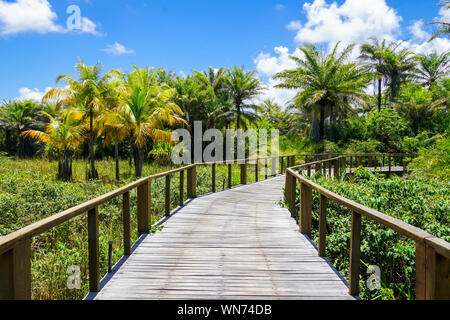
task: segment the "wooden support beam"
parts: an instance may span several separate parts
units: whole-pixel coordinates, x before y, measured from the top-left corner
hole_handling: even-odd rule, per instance
[[[99,237],[98,214],[98,206],[88,211],[88,236],[89,276],[89,288],[90,292],[100,292],[100,277],[99,254]]]
[[[149,233],[150,229],[150,214],[151,192],[151,180],[147,180],[144,184],[140,185],[137,190],[137,211],[138,233],[140,234]]]
[[[326,229],[327,207],[327,199],[324,195],[320,195],[320,202],[319,223],[319,236],[318,251],[318,255],[321,257],[325,257],[326,249],[326,234],[327,230]]]
[[[228,164],[228,188],[230,189],[232,186],[232,164]]]
[[[215,193],[216,191],[216,163],[213,163],[212,166],[212,192]]]
[[[242,185],[246,185],[247,183],[247,161],[243,162],[245,163],[240,164],[240,184]]]
[[[188,198],[194,198],[196,194],[196,168],[194,165],[194,167],[187,169],[187,193]]]
[[[179,198],[180,200],[179,205],[180,207],[184,205],[184,171],[180,171],[179,186]]]
[[[299,223],[300,227],[300,232],[309,236],[311,236],[312,216],[312,188],[301,182],[300,209],[300,219]]]
[[[166,217],[170,216],[171,208],[171,175],[167,175],[165,178],[165,215]]]
[[[124,255],[130,255],[131,253],[131,241],[130,234],[131,236],[130,217],[130,194],[131,193],[127,192],[123,194],[122,206],[123,216],[123,239],[124,251]]]
[[[361,215],[357,213],[353,210],[351,210],[351,227],[350,250],[350,261],[349,284],[349,295],[358,295],[359,293],[360,264],[360,259],[361,251],[360,253],[361,237]]]
[[[0,255],[0,300],[31,300],[31,239],[23,239],[15,244],[13,248]]]

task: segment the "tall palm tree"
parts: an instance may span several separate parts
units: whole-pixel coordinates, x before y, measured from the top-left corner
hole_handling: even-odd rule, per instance
[[[368,64],[370,71],[374,72],[378,81],[378,111],[381,111],[382,95],[382,85],[383,77],[382,70],[383,72],[382,66],[384,62],[384,54],[388,48],[393,48],[396,44],[392,42],[387,44],[385,39],[380,43],[376,37],[370,37],[369,39],[371,43],[362,44],[360,49],[361,53],[359,57],[361,60]]]
[[[438,25],[438,29],[436,31],[432,36],[429,41],[431,41],[435,39],[441,35],[445,35],[449,36],[450,34],[450,23],[447,21],[440,21],[436,22],[431,22],[427,24],[434,24]],[[449,10],[450,8],[450,1],[444,1],[439,3],[438,4],[438,5],[442,5],[444,6],[444,10]]]
[[[65,111],[61,117],[55,117],[44,111],[43,114],[48,118],[49,122],[46,126],[45,131],[33,130],[29,130],[22,132],[20,136],[39,141],[48,145],[55,152],[59,158],[58,163],[58,179],[66,181],[72,180],[72,164],[73,156],[76,151],[84,141],[86,137],[80,123],[82,116],[79,112],[68,110],[70,111]]]
[[[38,105],[32,100],[23,101],[15,100],[16,101],[4,102],[0,110],[0,125],[5,131],[6,148],[12,153],[15,152],[19,158],[25,157],[25,143],[24,138],[19,134],[23,131],[35,127],[39,127],[39,123],[36,122],[38,115]],[[13,140],[12,134],[19,135],[19,142],[16,150],[14,150],[16,141],[15,139]]]
[[[261,80],[255,76],[256,72],[254,71],[246,71],[244,67],[239,68],[235,66],[235,67],[227,72],[227,76],[225,79],[226,83],[226,87],[229,93],[235,109],[236,115],[236,128],[240,130],[242,117],[249,118],[254,118],[257,116],[258,106],[251,101],[254,98],[262,92],[264,88]]]
[[[56,82],[65,81],[68,87],[59,88],[55,88],[46,93],[42,101],[59,99],[62,106],[76,108],[84,113],[84,119],[88,120],[89,142],[89,152],[90,170],[88,176],[91,179],[97,179],[98,175],[95,166],[94,143],[95,134],[94,129],[94,121],[97,115],[100,114],[105,107],[105,95],[109,89],[108,84],[110,80],[121,74],[116,70],[111,70],[102,76],[102,66],[98,63],[92,66],[87,66],[80,58],[78,63],[74,66],[77,74],[77,79],[64,74],[57,77]]]
[[[123,105],[117,107],[109,117],[108,122],[111,127],[119,131],[126,131],[131,138],[131,142],[133,149],[133,154],[135,165],[135,173],[136,177],[141,177],[142,173],[145,151],[147,144],[147,139],[151,139],[155,142],[164,141],[170,141],[171,137],[171,132],[165,130],[165,126],[177,124],[186,124],[185,120],[179,118],[183,113],[179,106],[172,101],[175,91],[166,84],[161,84],[156,81],[158,72],[147,69],[140,69],[135,66],[135,70],[125,76],[125,82],[122,94]]]
[[[295,56],[289,57],[297,64],[297,68],[293,70],[287,70],[275,75],[275,79],[282,80],[282,83],[275,87],[299,90],[294,99],[294,104],[300,108],[304,109],[306,113],[311,114],[311,119],[312,123],[310,133],[316,142],[324,139],[325,130],[324,129],[326,113],[328,108],[330,116],[335,112],[344,114],[353,112],[351,103],[366,103],[366,96],[365,91],[372,75],[366,72],[365,68],[352,63],[345,62],[355,46],[353,44],[346,47],[338,54],[339,42],[334,48],[331,53],[325,56],[320,53],[315,46],[311,45],[301,47],[300,51],[304,54],[304,58],[299,58]],[[319,131],[317,136],[317,126]]]
[[[429,89],[438,81],[447,76],[449,71],[450,65],[450,52],[445,52],[439,55],[436,51],[429,54],[418,54],[418,67],[416,71],[416,75],[417,79],[427,85]]]

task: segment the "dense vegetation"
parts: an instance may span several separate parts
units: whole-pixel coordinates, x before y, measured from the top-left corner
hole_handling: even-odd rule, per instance
[[[141,176],[168,170],[172,148],[171,133],[176,128],[194,128],[194,121],[202,121],[202,132],[215,127],[223,132],[227,129],[280,129],[280,151],[285,154],[320,152],[341,153],[398,152],[419,153],[410,166],[414,176],[407,179],[385,179],[361,170],[351,181],[330,181],[316,177],[319,183],[338,193],[424,229],[437,236],[450,241],[448,214],[450,143],[449,91],[449,52],[415,53],[401,43],[370,38],[366,44],[343,47],[338,43],[330,53],[324,54],[315,46],[307,45],[300,48],[301,56],[291,56],[297,67],[277,74],[278,87],[295,90],[297,96],[286,106],[281,106],[272,101],[256,102],[265,88],[264,82],[252,71],[237,67],[193,71],[191,75],[181,77],[169,70],[135,67],[127,74],[114,69],[103,74],[101,65],[88,66],[81,59],[75,66],[76,76],[60,75],[56,80],[61,86],[48,91],[41,101],[4,101],[0,108],[0,235],[5,235],[33,222],[78,204],[130,182]],[[79,299],[86,293],[87,245],[86,223],[81,217],[62,225],[35,239],[33,243],[33,297],[39,299]],[[373,292],[363,287],[364,298],[412,298],[414,293],[414,245],[372,222],[363,221],[363,262],[382,267],[383,290]],[[330,232],[327,255],[345,276],[348,271],[348,213],[339,206],[331,205],[328,220]],[[122,255],[120,198],[100,208],[101,269],[105,273],[107,240],[115,240],[114,262]],[[67,290],[65,284],[67,267],[73,265],[81,266],[83,290]],[[163,180],[152,187],[154,223],[163,213]],[[210,187],[210,171],[198,169],[198,194],[207,193]],[[172,208],[178,204],[177,179],[172,179]],[[218,189],[225,186],[225,167],[218,166]],[[438,33],[448,33],[448,25],[443,21]],[[233,185],[239,184],[239,172],[234,170]],[[131,202],[134,215],[136,194],[132,193]],[[350,57],[359,48],[359,57],[354,61]],[[316,213],[319,198],[314,195],[314,208]],[[135,215],[131,226],[135,229]]]
[[[450,241],[450,189],[448,184],[416,177],[412,178],[404,178],[396,177],[389,179],[360,167],[348,181],[338,180],[329,180],[322,177],[315,177],[315,181],[326,188],[347,198],[411,224],[447,241]],[[414,299],[415,289],[415,242],[407,239],[369,219],[363,218],[362,223],[361,268],[361,296],[366,299]],[[349,263],[350,227],[350,213],[346,208],[330,200],[327,215],[327,241],[326,256],[343,276],[348,280]],[[369,265],[377,265],[381,271],[381,289],[371,289],[367,288],[366,281],[371,274],[367,273]],[[318,214],[320,198],[318,194],[313,191],[313,227],[312,238],[318,244]]]

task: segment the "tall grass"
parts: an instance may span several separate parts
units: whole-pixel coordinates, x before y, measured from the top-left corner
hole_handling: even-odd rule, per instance
[[[5,235],[37,221],[82,203],[134,181],[134,171],[127,161],[120,161],[121,181],[115,181],[115,163],[111,160],[97,161],[97,168],[99,175],[99,181],[86,181],[87,162],[79,160],[74,161],[73,166],[74,173],[72,182],[61,182],[56,179],[57,162],[42,159],[18,160],[0,157],[0,235]],[[32,299],[82,299],[88,292],[88,255],[86,214],[83,214],[34,238],[32,244]],[[114,241],[113,263],[117,262],[123,255],[122,198],[118,197],[99,207],[99,228],[100,270],[102,275],[107,273],[108,241]],[[165,205],[165,178],[152,181],[151,223],[153,224],[163,217]],[[197,171],[197,196],[212,192],[212,166],[198,166]],[[216,190],[219,191],[228,187],[228,165],[216,165]],[[81,289],[68,289],[66,284],[70,275],[68,271],[70,266],[77,266],[81,272]],[[130,192],[132,242],[137,241],[136,190]],[[179,174],[174,174],[171,180],[171,210],[175,209],[179,204]],[[144,177],[160,172],[168,171],[174,167],[145,163],[143,170]],[[235,163],[232,167],[232,186],[240,185],[240,167]],[[250,184],[256,180],[254,166],[248,165],[247,180]],[[264,164],[260,162],[258,178],[263,180],[265,176]],[[186,177],[185,175],[184,197],[186,201]]]

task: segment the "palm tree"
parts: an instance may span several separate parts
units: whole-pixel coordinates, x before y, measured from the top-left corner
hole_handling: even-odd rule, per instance
[[[36,122],[38,114],[38,105],[32,100],[23,101],[15,100],[16,101],[4,102],[2,107],[0,109],[0,125],[5,131],[5,140],[6,147],[10,153],[16,152],[19,158],[25,157],[25,142],[23,138],[20,134],[23,131],[35,127],[39,127],[39,123]],[[17,150],[13,150],[15,143],[11,135],[14,134],[19,135],[19,142]]]
[[[114,125],[115,113],[123,107],[122,93],[124,89],[124,81],[121,79],[116,79],[109,83],[109,88],[105,97],[107,108],[98,116],[97,121],[94,127],[97,129],[98,136],[104,135],[104,145],[107,146],[113,143],[114,147],[115,171],[116,180],[120,181],[119,150],[119,144],[124,141],[128,133],[125,127]]]
[[[298,65],[297,69],[283,71],[273,78],[282,80],[282,83],[275,87],[300,90],[294,98],[294,104],[303,109],[305,113],[310,114],[312,123],[310,133],[316,142],[324,139],[324,129],[326,113],[328,108],[330,117],[336,112],[344,115],[353,111],[350,103],[366,103],[366,95],[364,91],[371,78],[371,74],[367,73],[364,67],[358,66],[354,63],[345,63],[345,61],[353,50],[354,45],[347,46],[340,54],[337,53],[339,42],[330,54],[323,56],[314,45],[302,46],[300,49],[304,55],[303,59],[293,56],[289,57]],[[319,128],[317,137],[317,127]]]
[[[449,61],[450,52],[446,52],[439,55],[437,52],[433,52],[430,54],[419,54],[418,57],[419,64],[416,71],[416,75],[417,79],[425,84],[423,85],[427,85],[429,89],[437,82],[443,78],[448,75],[450,64],[450,59]]]
[[[72,180],[72,165],[73,155],[82,143],[84,143],[85,137],[80,121],[82,118],[82,114],[76,111],[64,111],[64,114],[60,117],[54,117],[43,110],[43,114],[48,118],[49,122],[46,126],[45,131],[29,130],[22,132],[20,136],[39,141],[48,145],[58,156],[58,179],[66,181]]]
[[[252,99],[254,98],[262,92],[264,88],[261,80],[255,77],[256,71],[246,71],[244,67],[239,68],[235,66],[233,69],[229,70],[225,79],[226,83],[226,87],[228,91],[234,106],[236,115],[236,128],[241,129],[241,118],[243,117],[249,119],[257,117],[258,105],[251,103]]]
[[[438,25],[438,29],[437,30],[430,39],[429,41],[431,41],[435,39],[439,36],[442,35],[447,35],[447,37],[450,33],[450,23],[446,21],[442,21],[438,22],[431,22],[427,24],[434,24]],[[440,3],[438,3],[438,5],[442,5],[444,6],[444,10],[449,10],[450,8],[450,1],[444,1]]]
[[[65,81],[68,86],[63,88],[55,88],[51,90],[44,96],[43,101],[56,99],[60,99],[60,105],[68,107],[76,108],[84,113],[84,119],[88,120],[89,142],[89,149],[90,171],[88,175],[89,179],[97,179],[98,175],[95,166],[94,143],[95,134],[94,129],[94,119],[105,107],[105,95],[109,89],[108,84],[110,80],[121,74],[116,70],[111,70],[102,76],[102,66],[98,63],[92,66],[87,66],[80,58],[78,63],[74,66],[77,73],[77,80],[65,74],[57,77],[56,82]]]
[[[383,54],[383,62],[380,67],[381,75],[382,73],[389,88],[390,94],[391,102],[395,101],[398,95],[401,85],[414,78],[417,62],[416,56],[412,52],[405,48],[397,51],[398,46],[394,46],[395,49],[388,48]]]
[[[178,117],[183,114],[179,106],[172,101],[175,91],[167,85],[158,83],[157,78],[158,71],[153,71],[149,69],[140,69],[135,66],[135,70],[125,76],[125,82],[122,96],[123,104],[117,107],[109,117],[108,122],[109,126],[120,132],[127,132],[131,138],[131,142],[133,149],[133,156],[135,164],[135,173],[136,177],[141,177],[142,173],[145,151],[147,144],[147,139],[151,139],[155,142],[164,141],[170,142],[171,138],[171,133],[165,129],[165,125],[186,124],[185,120]]]
[[[380,43],[376,37],[371,37],[368,39],[372,42],[361,45],[360,50],[362,54],[358,58],[368,64],[370,71],[374,72],[378,81],[378,111],[381,111],[382,93],[382,80],[383,82],[382,66],[384,62],[384,55],[387,49],[395,46],[395,43],[386,44],[386,40],[384,40]]]

